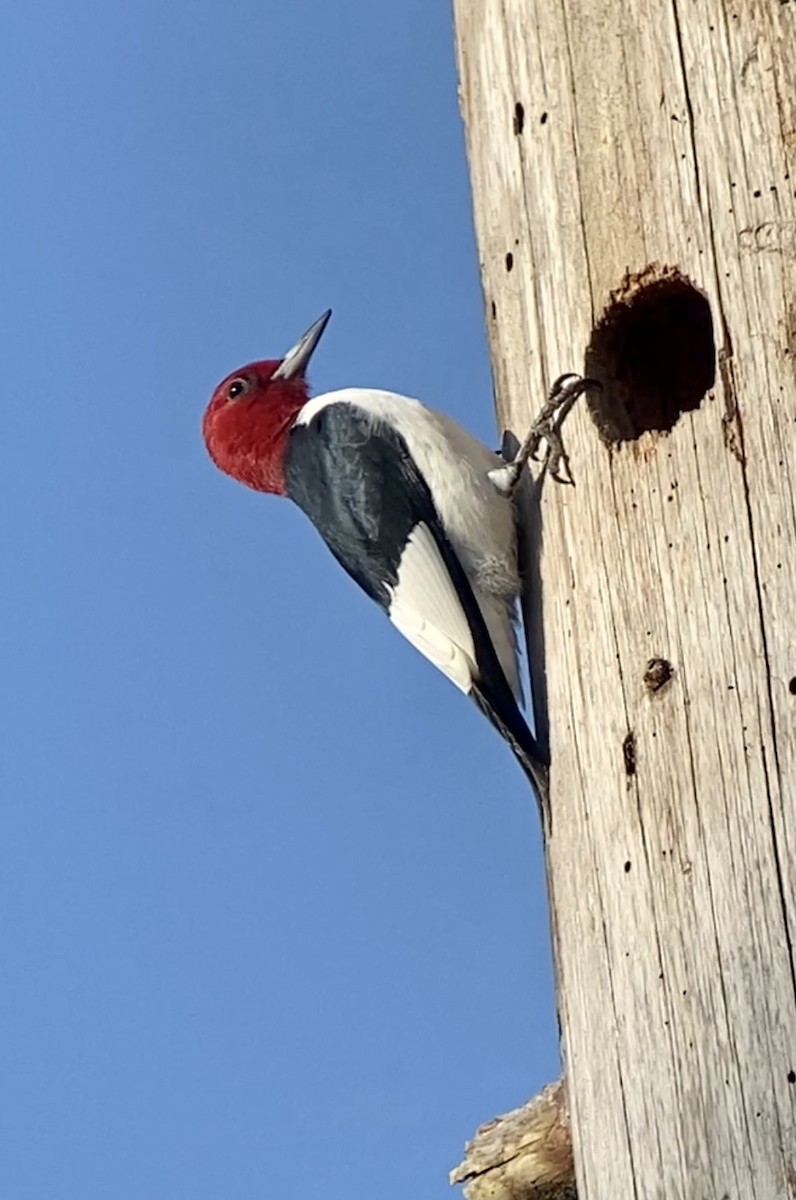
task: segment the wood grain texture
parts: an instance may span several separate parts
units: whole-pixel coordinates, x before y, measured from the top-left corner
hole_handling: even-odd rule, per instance
[[[581,1199],[768,1200],[796,1196],[796,994],[792,942],[796,919],[796,121],[796,3],[776,0],[455,0],[457,50],[490,344],[500,422],[521,437],[549,379],[565,370],[598,369],[606,387],[600,411],[644,409],[632,342],[606,358],[594,333],[608,306],[674,267],[710,304],[712,387],[667,433],[651,430],[609,446],[586,403],[572,413],[566,431],[577,487],[543,486],[528,576],[536,597],[528,612],[537,702],[542,698],[552,757],[552,803],[547,856],[562,1028]],[[683,367],[682,337],[660,324],[660,376]],[[673,677],[656,691],[644,673],[654,657],[672,665]]]
[[[465,1200],[575,1200],[576,1194],[572,1156],[572,1146],[565,1083],[560,1080],[549,1085],[536,1097],[525,1105],[479,1128],[466,1149],[465,1159],[451,1174],[450,1183],[464,1183]]]

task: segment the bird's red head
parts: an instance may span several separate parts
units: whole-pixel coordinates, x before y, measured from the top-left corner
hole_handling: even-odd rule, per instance
[[[298,413],[309,397],[305,375],[308,364],[332,313],[328,309],[305,333],[283,359],[253,362],[228,375],[215,389],[204,415],[203,435],[210,456],[221,470],[255,490],[284,494],[283,458],[288,435]]]

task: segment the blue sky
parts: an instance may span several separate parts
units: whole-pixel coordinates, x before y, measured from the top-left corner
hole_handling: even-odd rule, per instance
[[[211,467],[200,438],[201,412],[216,381],[245,360],[280,355],[327,305],[335,314],[314,362],[314,387],[379,386],[421,396],[497,445],[447,4],[309,1],[85,2],[18,5],[4,16],[0,196],[3,292],[2,648],[0,918],[0,1195],[11,1200],[247,1200],[264,1196],[450,1197],[446,1178],[477,1123],[519,1103],[558,1072],[558,1056],[540,842],[534,803],[512,756],[474,708],[410,648],[340,570],[298,509],[238,486]]]

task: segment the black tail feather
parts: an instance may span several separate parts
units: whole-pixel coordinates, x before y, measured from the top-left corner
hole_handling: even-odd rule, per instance
[[[489,720],[509,745],[536,793],[540,811],[543,817],[548,804],[548,787],[549,771],[542,758],[539,746],[524,718],[504,677],[500,698],[490,695],[491,689],[483,687],[480,682],[474,685],[471,695],[479,709]]]

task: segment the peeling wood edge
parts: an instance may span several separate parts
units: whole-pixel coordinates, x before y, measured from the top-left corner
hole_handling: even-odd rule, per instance
[[[568,1102],[564,1077],[549,1085],[524,1105],[481,1126],[466,1147],[464,1161],[449,1175],[451,1185],[464,1183],[464,1196],[469,1200],[576,1200],[577,1195]]]

